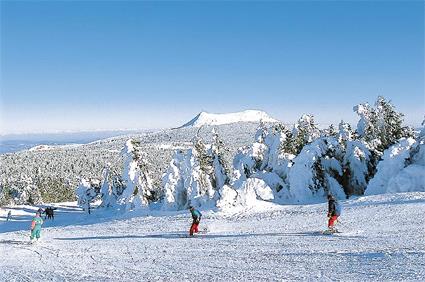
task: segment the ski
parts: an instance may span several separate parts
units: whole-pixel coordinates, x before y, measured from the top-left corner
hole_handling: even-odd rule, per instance
[[[325,235],[331,235],[339,233],[343,233],[338,230],[336,229],[331,230],[333,229],[328,229],[321,232],[321,233]]]

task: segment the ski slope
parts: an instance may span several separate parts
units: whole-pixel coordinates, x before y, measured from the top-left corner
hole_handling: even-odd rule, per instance
[[[124,215],[113,215],[96,210],[90,215],[86,215],[72,203],[59,203],[55,220],[46,222],[42,232],[42,241],[32,245],[28,244],[30,214],[37,208],[23,206],[13,207],[14,221],[5,222],[5,210],[1,210],[0,233],[0,281],[203,281],[221,280],[230,281],[296,280],[327,281],[339,280],[348,281],[398,281],[402,280],[425,281],[425,192],[381,195],[362,197],[344,202],[343,216],[338,227],[342,234],[322,235],[326,222],[326,204],[281,206],[265,202],[253,208],[221,212],[204,211],[200,229],[208,225],[209,233],[192,238],[185,238],[191,219],[187,211],[173,213],[153,212],[148,216],[131,212]]]

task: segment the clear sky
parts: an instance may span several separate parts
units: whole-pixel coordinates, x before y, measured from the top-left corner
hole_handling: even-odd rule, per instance
[[[169,127],[183,124],[201,111],[220,113],[251,109],[260,109],[285,122],[293,122],[303,113],[313,113],[319,123],[337,123],[342,118],[354,124],[357,119],[351,108],[361,102],[373,103],[378,95],[388,98],[404,113],[408,124],[419,125],[425,113],[424,74],[424,1],[330,1],[218,2],[174,1],[170,2],[122,1],[59,1],[1,1],[1,117],[3,133],[66,130]]]

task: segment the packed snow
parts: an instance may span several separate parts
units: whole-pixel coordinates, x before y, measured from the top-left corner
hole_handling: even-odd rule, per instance
[[[425,192],[406,193],[369,196],[343,201],[343,214],[337,226],[342,233],[331,235],[320,234],[326,225],[326,203],[307,205],[278,205],[260,200],[253,206],[203,212],[200,229],[207,227],[209,231],[191,238],[186,237],[191,222],[190,213],[186,210],[176,212],[152,211],[137,211],[115,214],[104,209],[94,209],[91,215],[85,213],[73,203],[53,204],[58,208],[54,220],[46,220],[43,228],[41,241],[34,244],[29,244],[29,231],[30,219],[37,207],[25,206],[6,207],[0,211],[0,281],[212,281],[223,280],[230,281],[299,280],[322,281],[425,281],[425,238],[423,234],[425,206]],[[9,209],[13,212],[11,221],[5,222],[5,215]]]

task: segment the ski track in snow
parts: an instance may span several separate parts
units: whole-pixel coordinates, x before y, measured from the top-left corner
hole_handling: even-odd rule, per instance
[[[42,231],[42,241],[29,245],[29,207],[14,207],[17,214],[12,221],[6,222],[0,216],[0,281],[215,281],[220,280],[231,281],[298,280],[321,281],[398,281],[402,280],[425,281],[425,238],[424,234],[425,218],[425,192],[371,196],[346,201],[339,226],[340,234],[330,235],[320,234],[326,225],[326,204],[282,206],[266,203],[261,207],[224,212],[205,211],[200,228],[208,226],[209,232],[192,238],[186,238],[191,221],[189,213],[185,211],[161,213],[145,216],[135,213],[115,216],[96,210],[89,216],[68,204],[58,204],[59,208],[54,221],[47,221]]]

